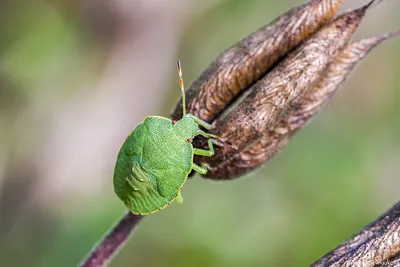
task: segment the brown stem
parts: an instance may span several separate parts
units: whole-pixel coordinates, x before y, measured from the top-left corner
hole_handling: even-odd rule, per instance
[[[380,266],[384,267],[395,266],[399,266],[400,260],[400,201],[390,209],[351,238],[343,243],[333,250],[322,257],[311,265],[312,267],[333,266],[361,266],[366,267],[371,266]]]
[[[114,255],[115,255],[125,242],[131,233],[141,220],[143,216],[133,214],[129,212],[121,218],[113,228],[112,230],[105,235],[89,254],[85,260],[81,263],[80,267],[98,267],[105,266]]]

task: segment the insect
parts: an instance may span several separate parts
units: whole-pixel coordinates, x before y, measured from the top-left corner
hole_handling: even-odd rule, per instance
[[[210,157],[214,155],[213,145],[224,146],[227,140],[201,130],[200,125],[208,131],[212,126],[191,114],[186,114],[185,95],[181,64],[178,59],[177,64],[181,93],[183,112],[182,118],[176,122],[164,117],[156,116],[148,116],[129,134],[122,146],[118,155],[113,178],[114,190],[116,194],[134,214],[144,215],[156,212],[164,208],[173,201],[182,202],[181,189],[189,174],[192,170],[204,175],[207,171],[207,165],[200,166],[193,163],[193,155],[200,155]],[[208,138],[208,150],[193,148],[192,143],[193,138],[199,135]]]

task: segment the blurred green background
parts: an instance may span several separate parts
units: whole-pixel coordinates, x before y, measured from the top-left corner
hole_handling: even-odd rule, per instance
[[[126,210],[113,193],[112,178],[114,162],[121,144],[129,131],[146,115],[168,115],[179,97],[175,60],[181,58],[186,84],[190,84],[210,61],[223,50],[292,7],[305,2],[284,0],[187,0],[165,1],[132,0],[120,1],[94,0],[1,0],[0,5],[0,266],[75,266],[104,233]],[[144,219],[134,236],[112,262],[111,266],[210,266],[214,267],[259,266],[306,266],[349,237],[400,199],[399,189],[400,157],[400,37],[383,44],[373,52],[316,118],[288,144],[286,148],[265,167],[237,180],[218,183],[196,177],[186,184],[183,191],[184,205],[174,205]],[[369,11],[354,39],[399,29],[400,19],[396,11],[400,9],[400,2],[394,0],[385,2]],[[342,10],[364,4],[367,0],[354,0],[345,2]]]

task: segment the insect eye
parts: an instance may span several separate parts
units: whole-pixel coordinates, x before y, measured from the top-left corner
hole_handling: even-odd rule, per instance
[[[188,137],[187,142],[192,143],[193,142],[193,138],[189,138]]]

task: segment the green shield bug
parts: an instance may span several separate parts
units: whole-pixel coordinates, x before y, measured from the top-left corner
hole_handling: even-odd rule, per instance
[[[210,129],[211,125],[191,114],[186,114],[185,96],[181,65],[178,59],[177,64],[182,101],[183,115],[181,119],[175,122],[165,117],[153,116],[148,116],[128,135],[119,152],[117,159],[113,178],[114,190],[116,194],[134,214],[144,215],[156,212],[164,208],[175,199],[179,202],[183,201],[180,192],[189,174],[192,170],[204,175],[207,171],[207,165],[199,166],[193,163],[193,156],[198,155],[210,157],[214,155],[213,144],[223,146],[226,140],[215,135],[201,130],[199,126]],[[193,148],[192,143],[193,138],[199,135],[208,138],[208,150]]]

